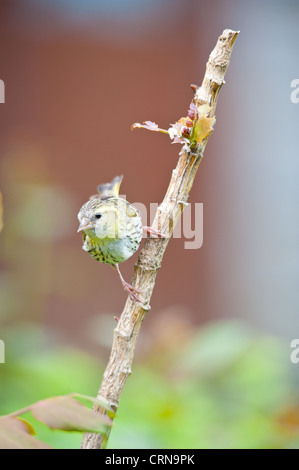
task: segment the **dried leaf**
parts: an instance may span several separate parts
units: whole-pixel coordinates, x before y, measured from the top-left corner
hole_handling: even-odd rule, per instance
[[[177,135],[174,135],[173,140],[172,144],[173,143],[177,143],[184,144],[189,142],[189,139],[181,137]]]
[[[157,124],[151,121],[146,121],[142,124],[138,123],[134,123],[131,128],[133,129],[138,128],[142,128],[153,131],[159,132],[168,133],[173,142],[183,144],[187,143],[193,146],[199,143],[200,144],[210,133],[213,129],[212,126],[214,122],[214,118],[209,118],[207,117],[212,108],[206,104],[197,107],[193,100],[190,104],[187,117],[182,117],[167,130],[159,128]]]
[[[171,126],[168,130],[168,133],[170,137],[173,141],[173,143],[188,143],[190,140],[190,129],[187,125],[187,118],[189,121],[189,118],[182,117],[175,124],[171,124]]]
[[[131,127],[132,131],[133,130],[137,128],[143,128],[148,130],[157,132],[168,133],[166,130],[159,128],[157,124],[151,121],[146,121],[142,124],[138,123],[134,123]]]
[[[159,128],[157,124],[151,121],[146,121],[142,124],[138,123],[135,123],[131,126],[132,130],[136,128],[143,128],[154,131],[158,131]]]
[[[111,426],[112,421],[108,416],[94,412],[80,403],[76,399],[66,396],[46,399],[39,402],[32,406],[32,412],[36,419],[44,423],[52,429],[58,429],[68,431],[79,431],[88,432],[107,433],[107,426]]]
[[[4,225],[3,222],[3,201],[2,194],[0,191],[0,233],[2,230]]]
[[[34,434],[34,430],[30,423],[21,418],[8,416],[0,419],[0,449],[51,449],[50,446],[40,441],[36,438],[31,435]]]

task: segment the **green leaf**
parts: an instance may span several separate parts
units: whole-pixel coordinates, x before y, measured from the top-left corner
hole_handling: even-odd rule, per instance
[[[26,421],[17,417],[13,417],[4,417],[0,419],[0,449],[51,449],[50,446],[40,441],[36,438],[31,435],[34,434],[34,430],[32,426]]]
[[[106,433],[108,428],[112,423],[111,419],[107,416],[99,413],[94,412],[80,403],[75,399],[69,396],[46,399],[38,402],[32,406],[32,412],[36,419],[44,423],[50,428],[68,431],[95,432],[102,433]]]

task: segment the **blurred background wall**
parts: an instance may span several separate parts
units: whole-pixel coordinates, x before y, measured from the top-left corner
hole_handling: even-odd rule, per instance
[[[2,0],[0,6],[0,77],[5,83],[5,104],[0,105],[0,180],[4,203],[4,229],[0,237],[1,257],[0,307],[1,311],[1,338],[8,326],[39,324],[47,331],[54,331],[58,338],[87,348],[93,345],[95,329],[112,334],[113,316],[121,312],[125,296],[115,272],[107,266],[99,264],[81,250],[81,237],[77,233],[77,212],[99,184],[108,181],[117,174],[124,174],[122,192],[130,202],[160,202],[165,192],[180,149],[180,145],[172,145],[166,136],[138,130],[131,133],[131,123],[150,119],[165,128],[186,113],[192,94],[188,84],[201,83],[207,58],[224,28],[240,30],[217,110],[217,122],[189,200],[204,203],[204,243],[200,250],[184,250],[184,239],[171,240],[158,276],[150,316],[145,322],[145,329],[163,313],[175,312],[180,324],[191,322],[199,325],[218,318],[245,318],[259,329],[284,335],[287,347],[298,326],[298,120],[299,106],[290,102],[291,80],[298,77],[298,28],[299,6],[297,1],[238,1],[162,0],[140,1],[134,0],[100,1]],[[136,256],[121,267],[125,278],[130,279]]]
[[[5,84],[5,103],[0,105],[0,190],[3,195],[4,227],[0,235],[0,338],[5,344],[5,364],[0,364],[0,414],[11,412],[43,398],[75,391],[95,396],[110,349],[116,314],[120,314],[126,298],[116,274],[109,266],[97,263],[82,250],[81,236],[76,233],[78,208],[95,192],[97,185],[123,173],[122,193],[133,203],[161,203],[181,149],[164,135],[129,128],[132,123],[151,119],[164,128],[186,114],[192,95],[188,84],[201,82],[209,54],[224,28],[240,30],[217,109],[217,123],[206,150],[190,198],[194,230],[194,203],[204,203],[203,246],[197,250],[184,249],[184,238],[175,238],[169,243],[151,303],[152,309],[144,321],[135,356],[134,373],[125,388],[109,445],[113,448],[299,448],[298,365],[290,362],[290,341],[299,336],[298,311],[299,222],[298,217],[298,125],[299,105],[291,102],[291,81],[299,78],[298,55],[299,3],[295,0],[224,0],[116,0],[109,2],[98,0],[0,0],[0,78]],[[81,434],[53,433],[29,417],[40,437],[57,448],[80,447]],[[122,273],[129,281],[137,255],[122,265]]]

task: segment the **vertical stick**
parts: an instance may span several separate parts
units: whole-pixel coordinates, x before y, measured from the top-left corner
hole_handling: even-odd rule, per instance
[[[107,401],[116,412],[122,391],[131,371],[136,342],[143,319],[150,308],[149,304],[155,284],[157,272],[161,265],[162,259],[170,238],[162,238],[158,239],[148,238],[145,243],[135,266],[133,285],[140,290],[145,303],[141,305],[128,298],[115,330],[110,358],[104,374],[98,397]],[[152,227],[170,235],[170,237],[186,203],[208,139],[207,137],[204,142],[192,149],[186,144],[181,151],[177,165],[173,171],[169,186],[163,201],[157,210]],[[209,117],[214,117],[219,92],[224,82],[224,77],[229,64],[230,57],[235,40],[239,32],[226,29],[218,39],[217,43],[208,60],[202,86],[196,90],[194,100],[197,106],[205,103],[212,107]],[[108,439],[99,434],[86,433],[83,438],[82,449],[97,449],[104,448]],[[95,411],[104,414],[108,413],[102,407],[94,407]]]

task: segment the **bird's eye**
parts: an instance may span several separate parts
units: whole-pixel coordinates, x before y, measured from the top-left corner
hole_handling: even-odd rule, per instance
[[[96,213],[95,216],[96,219],[100,219],[102,215],[101,213]]]

